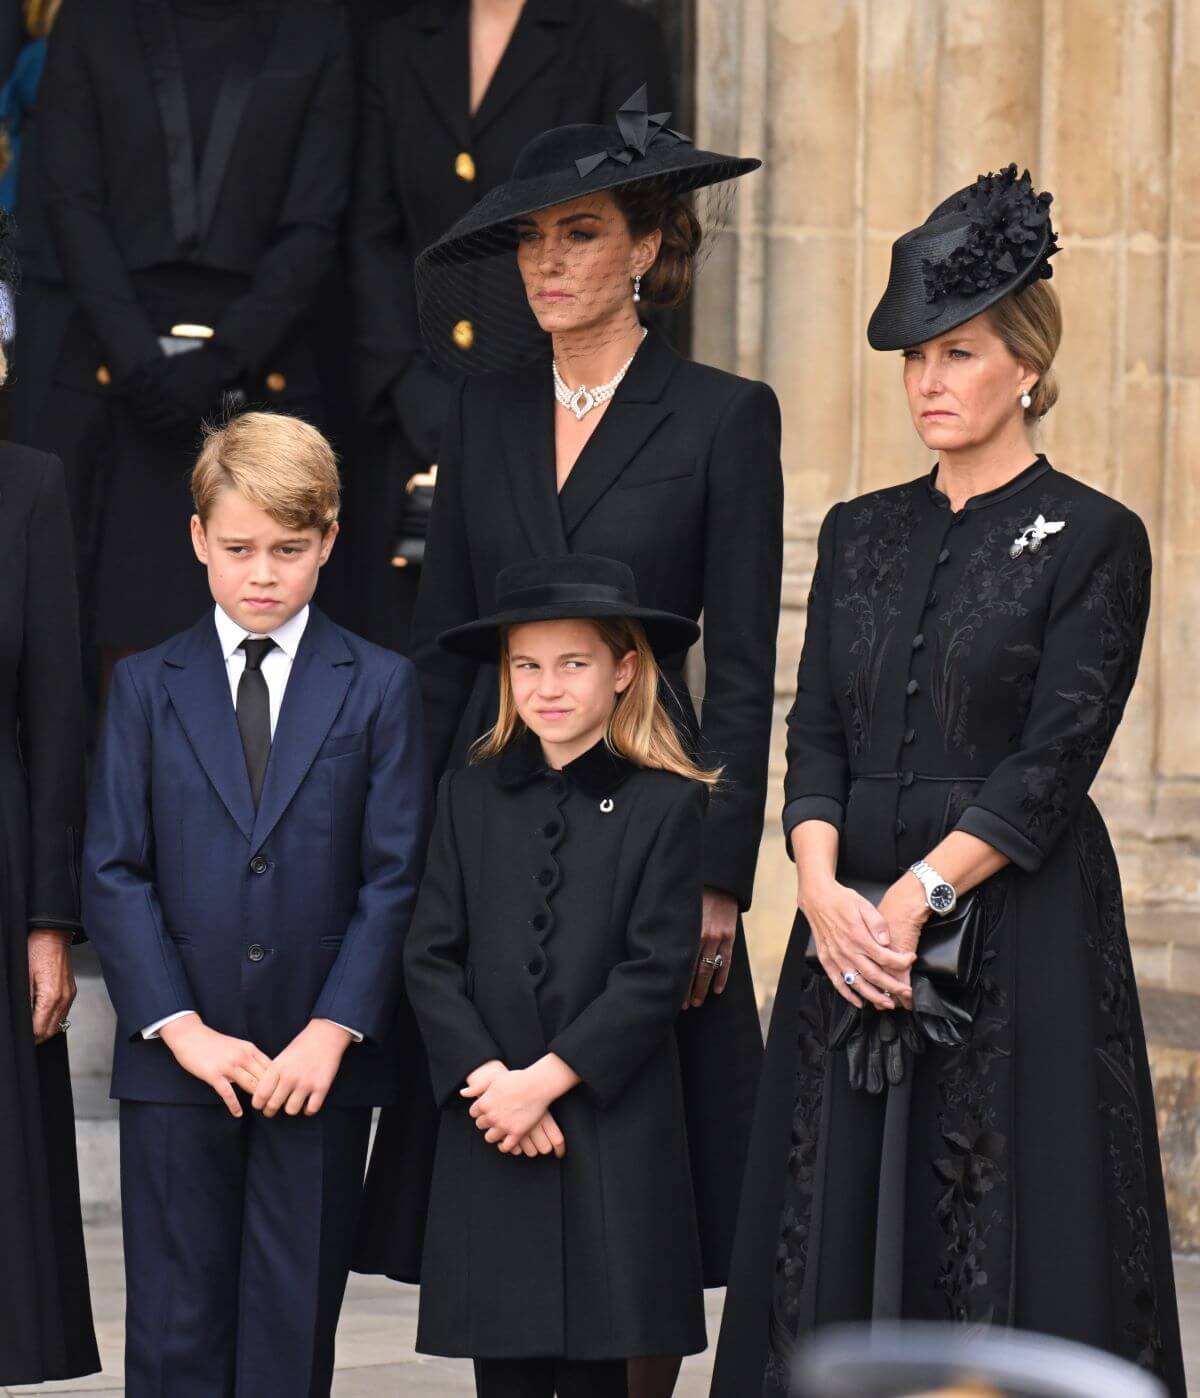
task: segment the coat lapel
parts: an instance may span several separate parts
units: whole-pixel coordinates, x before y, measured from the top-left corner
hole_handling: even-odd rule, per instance
[[[563,36],[571,23],[575,0],[527,0],[508,45],[486,90],[479,108],[472,119],[472,132],[476,140],[503,112],[517,96],[528,89],[561,54]]]
[[[254,824],[253,799],[226,668],[211,611],[170,646],[164,657],[163,683],[193,752],[238,828],[249,838]]]
[[[548,370],[542,366],[522,375],[514,387],[503,426],[503,452],[513,501],[534,556],[555,556],[569,552],[556,484],[554,433],[554,402]]]
[[[412,34],[411,67],[432,105],[461,149],[470,149],[468,0],[427,0],[415,8],[410,17]]]
[[[209,229],[241,124],[257,78],[270,47],[272,37],[278,37],[278,9],[270,0],[259,0],[255,6],[253,42],[248,52],[244,47],[225,73],[215,107],[196,184],[196,201],[199,238],[203,239]]]
[[[166,174],[173,232],[180,248],[189,249],[196,243],[199,228],[194,145],[177,37],[166,0],[139,0],[136,13],[152,88],[162,124],[166,162]]]
[[[568,540],[600,498],[613,486],[643,446],[670,416],[672,409],[661,400],[677,363],[677,356],[655,331],[650,332],[559,494],[562,527]]]
[[[353,677],[353,656],[339,632],[316,608],[312,608],[286,687],[267,766],[261,800],[253,825],[252,848],[261,848],[290,803],[309,770],[344,701]]]

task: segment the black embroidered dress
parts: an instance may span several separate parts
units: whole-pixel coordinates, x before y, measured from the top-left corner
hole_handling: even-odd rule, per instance
[[[789,717],[785,828],[816,817],[840,828],[840,876],[891,881],[956,827],[989,842],[1013,862],[984,887],[989,929],[983,985],[970,1044],[959,1051],[931,1048],[914,1062],[903,1184],[903,1235],[892,1284],[876,1290],[877,1207],[895,1177],[880,1179],[887,1097],[850,1089],[845,1054],[827,1047],[828,1028],[844,1002],[804,962],[808,927],[798,917],[783,970],[769,1035],[712,1396],[780,1395],[794,1340],[816,1325],[882,1315],[1015,1326],[1069,1337],[1121,1354],[1164,1376],[1173,1398],[1186,1393],[1153,1102],[1115,858],[1103,820],[1087,793],[1116,730],[1136,673],[1149,606],[1151,561],[1145,528],[1132,512],[1039,459],[1007,485],[952,513],[933,476],[833,507],[822,527],[796,699]]]

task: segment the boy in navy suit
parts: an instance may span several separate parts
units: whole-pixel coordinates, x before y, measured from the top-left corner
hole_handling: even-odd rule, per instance
[[[133,1398],[299,1398],[330,1393],[336,1329],[357,1217],[372,1106],[395,1101],[404,1046],[397,1032],[402,947],[411,914],[426,831],[427,793],[419,695],[411,664],[336,627],[309,603],[337,533],[338,479],[333,453],[319,432],[294,418],[250,412],[209,433],[193,474],[192,538],[216,603],[192,628],[116,667],[92,792],[85,852],[84,916],[119,1017],[111,1092],[120,1102],[122,1195],[127,1285],[126,1393]]]

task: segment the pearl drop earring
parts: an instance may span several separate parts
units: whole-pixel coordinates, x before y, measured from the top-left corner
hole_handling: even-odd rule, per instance
[[[1025,391],[1021,396],[1020,401],[1022,407],[1027,410],[1032,406],[1032,398],[1029,392]]]
[[[641,301],[640,290],[642,279],[641,275],[635,275],[633,282],[634,287],[632,300],[636,303]]]

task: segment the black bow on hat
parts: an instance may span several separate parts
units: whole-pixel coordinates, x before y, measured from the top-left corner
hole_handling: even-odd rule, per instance
[[[575,164],[581,178],[585,178],[606,161],[611,160],[627,167],[636,158],[644,158],[651,144],[661,136],[683,143],[691,144],[691,137],[665,126],[671,112],[649,113],[647,88],[644,83],[616,112],[616,125],[624,144],[608,147],[598,152],[576,159]]]

